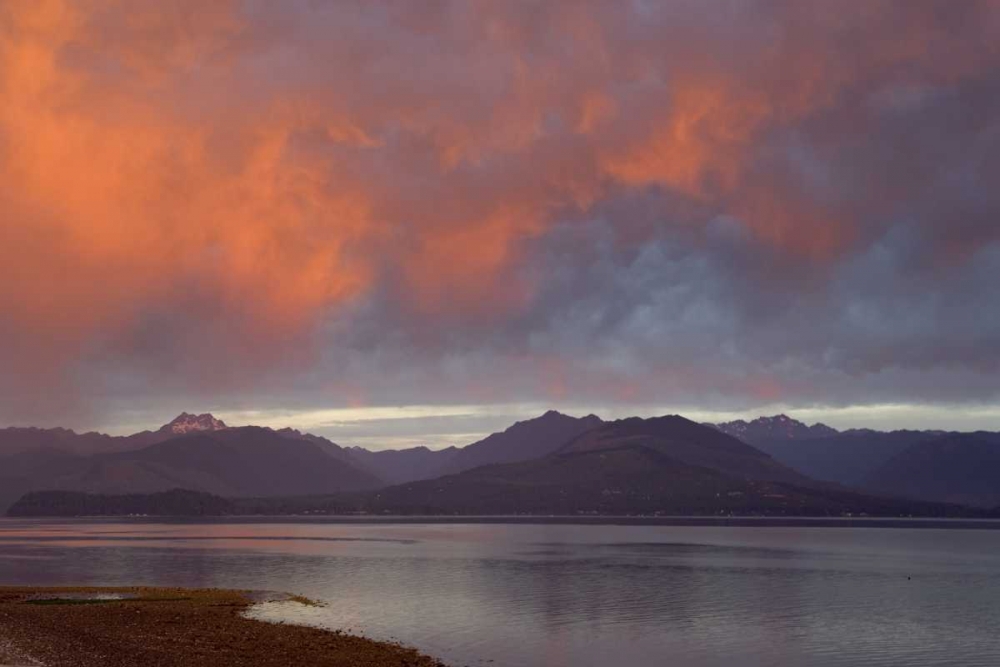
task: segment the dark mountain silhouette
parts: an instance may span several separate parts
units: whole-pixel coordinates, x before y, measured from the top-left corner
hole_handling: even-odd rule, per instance
[[[502,432],[495,433],[482,440],[457,450],[448,460],[441,473],[453,473],[488,464],[517,462],[542,457],[554,452],[575,437],[602,424],[602,420],[594,415],[577,418],[551,410],[539,417],[518,422]]]
[[[820,422],[809,426],[786,415],[781,414],[769,417],[763,416],[748,422],[741,420],[712,424],[717,429],[754,446],[763,441],[788,440],[804,440],[836,435],[838,431]]]
[[[175,489],[159,493],[123,495],[101,495],[62,491],[46,491],[29,493],[16,502],[7,512],[8,516],[21,517],[64,516],[112,516],[135,515],[166,516],[218,516],[232,513],[233,504],[230,500],[202,492]]]
[[[906,431],[882,432],[867,430],[851,430],[829,437],[821,437],[804,440],[779,439],[758,441],[754,445],[780,462],[811,478],[853,486],[860,486],[864,479],[895,456],[912,445],[941,437],[941,432],[919,431]]]
[[[681,463],[711,469],[734,478],[779,481],[800,484],[810,484],[811,480],[774,460],[765,453],[742,441],[715,429],[678,416],[666,416],[647,419],[632,418],[606,423],[579,436],[559,449],[559,453],[579,452],[629,446],[640,446],[657,451]]]
[[[320,494],[376,488],[383,485],[382,481],[370,473],[332,456],[317,444],[304,439],[285,437],[269,429],[257,427],[242,427],[210,431],[196,431],[135,450],[82,457],[51,450],[26,453],[4,459],[5,471],[0,477],[11,491],[1,499],[9,503],[19,495],[32,490],[54,490],[83,491],[101,494],[140,494],[182,488],[233,497]]]
[[[129,436],[113,436],[97,433],[78,434],[66,429],[11,428],[0,430],[0,510],[28,491],[50,489],[89,491],[100,493],[144,493],[182,487],[232,496],[261,496],[335,492],[379,487],[385,482],[363,467],[344,449],[323,438],[288,429],[279,432],[257,427],[229,428],[213,415],[183,413],[155,431],[145,431]]]
[[[159,429],[123,438],[89,433],[86,437],[62,430],[25,429],[34,439],[21,438],[17,452],[38,463],[29,467],[25,461],[6,465],[0,458],[0,503],[5,506],[29,490],[55,489],[110,493],[143,493],[174,488],[189,488],[233,497],[314,494],[363,489],[438,476],[490,463],[516,461],[548,454],[579,433],[601,422],[596,417],[574,418],[552,411],[534,419],[526,420],[463,449],[451,448],[436,451],[424,448],[400,451],[372,452],[358,448],[348,450],[324,438],[290,429],[274,430],[253,427],[231,428],[209,414],[182,414]]]
[[[369,473],[331,456],[318,445],[307,440],[284,437],[269,429],[257,427],[242,427],[210,432],[199,432],[162,442],[141,450],[97,457],[83,475],[73,480],[76,489],[107,493],[134,492],[186,488],[232,497],[293,495],[357,490],[382,486],[381,480]]]
[[[417,447],[400,450],[390,450],[372,451],[358,447],[352,447],[347,450],[352,457],[367,469],[373,472],[389,484],[397,484],[440,476],[447,467],[452,457],[461,450],[453,446],[440,450],[432,450],[426,447]]]
[[[136,450],[189,432],[221,430],[226,428],[226,424],[209,414],[193,415],[185,412],[155,431],[144,431],[126,436],[114,436],[96,432],[77,433],[70,429],[58,428],[49,429],[14,427],[0,429],[0,458],[19,453],[37,450],[55,450],[83,456],[88,455]]]
[[[121,451],[138,448],[153,443],[157,438],[149,431],[126,437],[119,437],[93,432],[79,434],[69,429],[57,428],[49,429],[11,427],[0,429],[0,457],[8,456],[38,450],[55,450],[80,455]]]
[[[998,434],[944,434],[937,432],[852,430],[838,433],[821,425],[808,426],[781,416],[725,425],[758,442],[755,446],[720,429],[675,416],[605,422],[594,416],[576,418],[551,411],[462,448],[379,451],[342,447],[324,438],[290,429],[229,427],[211,415],[183,414],[160,429],[123,437],[55,429],[0,429],[0,490],[0,509],[31,491],[87,492],[100,495],[145,494],[184,489],[231,498],[259,498],[263,506],[290,511],[478,513],[708,513],[829,514],[875,512],[882,514],[944,512],[939,505],[882,499],[851,492],[830,483],[850,484],[878,496],[902,495],[917,501],[959,502],[991,507],[1000,504]]]
[[[357,507],[343,497],[301,506],[316,511],[339,511],[362,510],[375,513],[431,514],[631,514],[708,514],[819,515],[866,514],[896,516],[915,512],[930,516],[957,512],[956,507],[901,501],[850,492],[831,485],[819,485],[770,459],[767,455],[723,433],[677,416],[651,419],[629,419],[608,423],[582,434],[549,456],[522,462],[482,466],[461,473],[399,485],[363,495]]]
[[[764,483],[755,488],[744,480],[734,480],[709,469],[683,464],[647,447],[627,446],[607,449],[562,453],[524,462],[488,465],[453,475],[383,489],[371,495],[367,509],[373,512],[396,512],[406,514],[509,514],[532,513],[561,514],[593,513],[606,514],[640,513],[701,514],[759,505],[762,498],[775,488]]]
[[[349,450],[357,460],[380,477],[391,483],[400,483],[455,473],[488,464],[515,462],[537,458],[550,454],[576,436],[603,423],[599,418],[593,415],[577,418],[554,411],[549,411],[539,417],[516,423],[504,431],[496,433],[462,448],[451,447],[443,450],[432,450],[422,447],[401,450],[373,451],[353,447]]]
[[[0,458],[0,512],[28,491],[51,484],[50,480],[77,470],[83,457],[63,451],[49,448],[38,448],[20,452]]]
[[[308,442],[318,447],[328,455],[352,467],[366,471],[377,478],[383,483],[388,483],[387,479],[375,472],[354,454],[352,450],[341,446],[325,438],[289,428],[284,428],[273,432],[281,437]]]
[[[716,428],[760,449],[781,463],[811,478],[856,487],[862,484],[863,480],[892,458],[912,445],[941,437],[946,432],[903,430],[884,432],[867,429],[854,429],[839,431],[820,423],[810,426],[782,414],[770,417],[761,417],[748,422],[741,420],[711,425]]]
[[[1000,434],[979,432],[974,433],[951,434],[914,444],[893,457],[866,477],[862,483],[866,489],[883,494],[915,499],[959,503],[982,507],[1000,506]]]

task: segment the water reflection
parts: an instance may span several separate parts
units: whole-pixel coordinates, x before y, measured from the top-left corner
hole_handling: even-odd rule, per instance
[[[455,664],[542,665],[816,665],[1000,665],[1000,641],[993,630],[1000,602],[1000,532],[967,530],[763,528],[642,526],[257,523],[40,523],[0,521],[0,584],[170,585],[231,587],[288,591],[327,602],[322,609],[276,604],[261,608],[262,615],[363,632],[416,645]]]

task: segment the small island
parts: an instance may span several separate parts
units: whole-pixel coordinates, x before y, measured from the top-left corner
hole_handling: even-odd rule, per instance
[[[37,665],[48,667],[121,667],[139,665],[150,667],[196,666],[217,667],[255,666],[404,667],[444,667],[439,661],[397,644],[375,641],[334,631],[282,624],[274,624],[245,618],[244,613],[254,602],[250,593],[238,591],[149,588],[54,588],[0,587],[0,664]]]

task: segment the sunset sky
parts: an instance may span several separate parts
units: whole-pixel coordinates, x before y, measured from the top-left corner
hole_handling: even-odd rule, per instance
[[[460,443],[548,408],[607,416],[677,412],[705,419],[783,412],[837,426],[1000,428],[1000,2],[846,1],[373,2],[176,0],[2,0],[0,12],[0,425],[56,425],[121,432],[158,425],[181,410],[210,411],[235,423],[287,424],[365,446]]]

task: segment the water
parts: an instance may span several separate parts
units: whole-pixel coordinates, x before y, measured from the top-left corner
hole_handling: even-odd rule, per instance
[[[316,609],[290,604],[264,605],[257,615],[350,630],[373,638],[401,640],[456,665],[536,666],[627,665],[729,666],[1000,665],[1000,531],[963,529],[479,524],[245,521],[229,523],[0,520],[0,585],[146,585],[249,588],[289,592],[321,600],[328,606]]]

